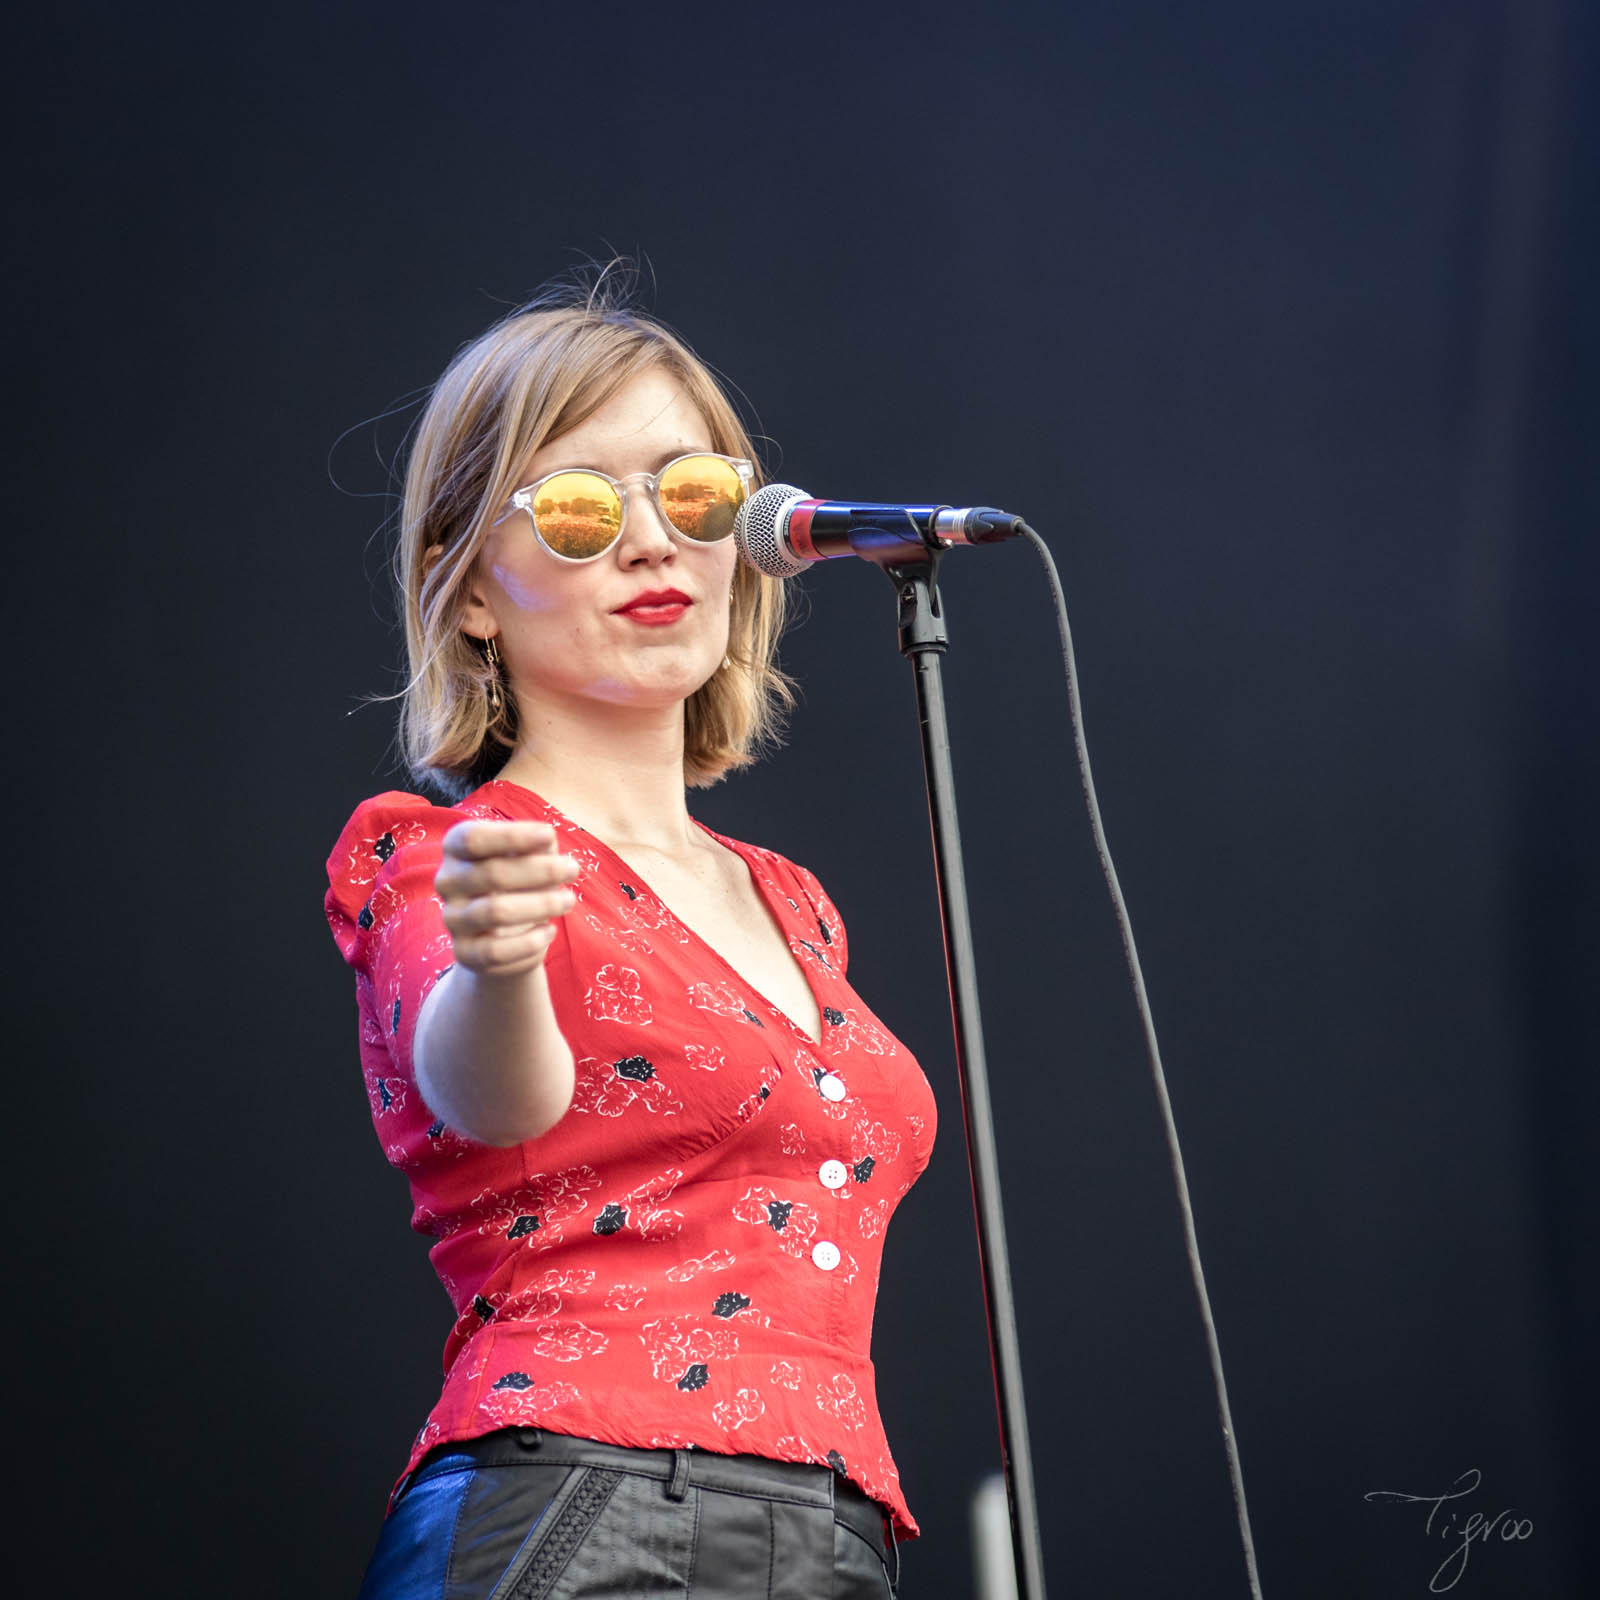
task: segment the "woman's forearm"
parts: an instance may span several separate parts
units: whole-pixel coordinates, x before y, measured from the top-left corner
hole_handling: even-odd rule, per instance
[[[413,1046],[414,1075],[425,1102],[453,1128],[485,1144],[507,1147],[544,1133],[566,1114],[574,1087],[574,1058],[557,1022],[543,963],[528,972],[496,976],[484,975],[458,965],[450,969],[432,990],[419,1015]]]

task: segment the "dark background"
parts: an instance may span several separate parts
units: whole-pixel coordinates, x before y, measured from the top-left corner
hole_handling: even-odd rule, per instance
[[[436,1395],[448,1310],[371,1132],[357,1065],[353,992],[321,920],[322,860],[358,799],[396,785],[388,707],[399,651],[384,575],[391,461],[422,393],[461,342],[582,255],[643,252],[646,299],[750,397],[778,475],[824,494],[1001,503],[1030,517],[1057,553],[1073,612],[1100,793],[1145,960],[1197,1211],[1268,1596],[1422,1596],[1449,1546],[1424,1532],[1425,1507],[1364,1502],[1368,1490],[1440,1493],[1474,1467],[1483,1486],[1456,1508],[1531,1517],[1532,1539],[1475,1549],[1458,1596],[1573,1597],[1593,1581],[1595,957],[1595,444],[1600,407],[1596,8],[1579,0],[1121,4],[619,8],[399,4],[250,8],[44,7],[11,35],[12,558],[6,598],[14,872],[8,1454],[29,1487],[9,1548],[26,1592],[352,1596],[406,1445]],[[1204,1355],[1142,1046],[1072,769],[1051,614],[1032,553],[1019,544],[946,562],[947,678],[1052,1593],[1145,1597],[1246,1592]],[[970,1594],[966,1496],[998,1459],[911,691],[885,580],[853,561],[808,574],[809,615],[784,650],[806,693],[784,753],[690,802],[708,823],[814,866],[850,924],[855,985],[923,1060],[944,1115],[936,1160],[893,1227],[874,1342],[886,1422],[926,1537],[906,1552],[908,1598]]]

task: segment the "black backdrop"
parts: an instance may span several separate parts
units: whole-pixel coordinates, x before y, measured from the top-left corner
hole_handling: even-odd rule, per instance
[[[1439,1493],[1474,1468],[1482,1487],[1449,1509],[1532,1518],[1531,1539],[1474,1549],[1459,1595],[1573,1596],[1589,1574],[1595,1020],[1594,442],[1599,415],[1596,14],[1577,0],[1375,0],[926,7],[442,8],[392,2],[247,11],[45,6],[12,36],[13,573],[7,587],[13,808],[10,1457],[29,1486],[9,1554],[34,1592],[234,1595],[352,1595],[391,1479],[436,1390],[447,1309],[367,1124],[348,979],[321,924],[322,858],[358,798],[395,785],[389,712],[360,698],[393,687],[397,648],[383,575],[388,471],[415,399],[460,342],[582,253],[644,252],[650,302],[751,397],[777,473],[821,493],[999,502],[1026,514],[1058,552],[1074,615],[1102,802],[1139,931],[1197,1206],[1269,1596],[1421,1595],[1455,1540],[1369,1490]],[[1243,1593],[1224,1467],[1153,1101],[1072,771],[1049,610],[1032,557],[1020,545],[948,561],[949,689],[1052,1591],[1139,1596]],[[814,866],[851,926],[854,983],[924,1061],[944,1114],[940,1150],[892,1230],[875,1340],[883,1410],[925,1538],[906,1553],[908,1596],[969,1594],[966,1497],[997,1456],[908,669],[895,654],[890,588],[864,563],[808,574],[809,613],[784,652],[806,693],[783,754],[691,802],[705,821]]]

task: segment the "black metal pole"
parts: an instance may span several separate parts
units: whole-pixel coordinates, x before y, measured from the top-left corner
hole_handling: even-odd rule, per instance
[[[1003,1467],[1008,1496],[1019,1600],[1044,1600],[1045,1591],[1037,1506],[1028,1438],[1020,1358],[1005,1232],[952,766],[939,660],[948,643],[936,581],[940,551],[930,548],[925,559],[908,562],[877,562],[898,589],[900,649],[913,665],[953,1021],[953,1027],[996,1394]]]

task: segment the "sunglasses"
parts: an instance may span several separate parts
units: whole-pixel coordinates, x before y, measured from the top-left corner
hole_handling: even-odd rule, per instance
[[[717,544],[733,534],[736,516],[749,494],[755,473],[752,462],[711,453],[693,453],[675,459],[655,473],[638,472],[618,480],[594,469],[568,469],[551,473],[511,495],[511,506],[527,513],[538,538],[550,553],[564,562],[589,562],[607,553],[621,536],[624,511],[624,489],[641,481],[648,489],[662,518],[675,534],[692,544]]]

